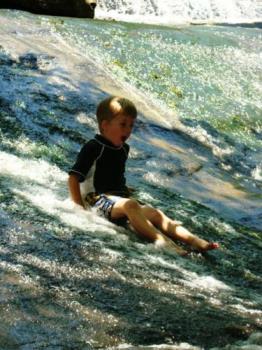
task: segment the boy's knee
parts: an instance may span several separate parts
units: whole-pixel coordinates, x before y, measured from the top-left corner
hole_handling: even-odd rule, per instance
[[[140,205],[136,200],[132,199],[128,199],[124,205],[124,208],[127,213],[131,211],[136,211],[141,209]]]
[[[163,212],[162,214],[161,210],[157,209],[154,209],[154,215],[156,219],[161,220],[163,219]]]
[[[153,208],[149,208],[151,209],[150,215],[152,219],[155,223],[158,223],[162,222],[163,218],[163,212],[162,214],[161,210]]]

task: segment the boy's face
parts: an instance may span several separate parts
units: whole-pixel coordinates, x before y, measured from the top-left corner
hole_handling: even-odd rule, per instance
[[[103,120],[101,125],[102,135],[114,145],[118,147],[122,146],[124,142],[128,139],[132,131],[135,122],[134,118],[120,113],[111,120],[110,121],[106,120]]]

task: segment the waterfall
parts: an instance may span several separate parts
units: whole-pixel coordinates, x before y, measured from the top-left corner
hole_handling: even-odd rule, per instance
[[[225,22],[229,23],[244,22],[257,22],[261,21],[262,15],[262,6],[260,0],[164,0],[139,0],[135,1],[131,0],[99,0],[96,12],[96,17],[136,22],[153,23],[163,23],[170,24],[192,22],[212,22],[218,23]]]

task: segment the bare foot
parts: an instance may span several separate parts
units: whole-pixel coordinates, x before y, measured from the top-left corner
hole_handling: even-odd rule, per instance
[[[217,249],[219,248],[219,244],[215,242],[206,242],[206,244],[200,247],[196,247],[196,251],[197,250],[200,252],[205,252],[211,250]]]
[[[205,251],[217,249],[219,248],[219,243],[215,242],[208,242],[208,244],[204,250]]]
[[[203,239],[196,236],[195,236],[191,238],[190,245],[192,249],[201,252],[205,252],[211,250],[217,249],[219,248],[219,244],[215,242],[209,242]]]

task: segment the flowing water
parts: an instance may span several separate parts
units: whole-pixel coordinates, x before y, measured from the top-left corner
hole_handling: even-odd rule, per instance
[[[262,344],[261,331],[261,150],[262,146],[261,131],[261,29],[236,26],[162,26],[111,21],[55,18],[1,10],[0,15],[0,139],[0,220],[1,224],[0,245],[0,349],[260,349]],[[117,227],[92,213],[74,207],[68,198],[67,171],[72,164],[81,145],[96,132],[95,107],[106,94],[123,94],[133,99],[139,110],[139,120],[130,141],[131,149],[127,178],[130,185],[137,188],[137,196],[180,220],[193,231],[207,239],[219,241],[222,249],[203,255],[192,253],[187,259],[159,250],[137,238],[133,232]],[[142,16],[152,13],[154,17],[185,9],[177,0],[177,7],[166,1],[172,11],[156,2],[140,1],[135,10]],[[246,22],[249,16],[259,21],[259,1],[234,1]],[[119,13],[127,12],[132,3],[100,2],[98,16],[108,6]],[[218,1],[210,2],[221,21],[225,20]],[[187,12],[205,13],[191,1]]]
[[[138,1],[134,4],[133,0],[99,0],[96,12],[96,17],[101,18],[110,18],[132,22],[171,24],[178,23],[197,23],[201,22],[210,23],[248,23],[261,22],[262,14],[262,6],[260,0],[176,0],[148,0]]]

